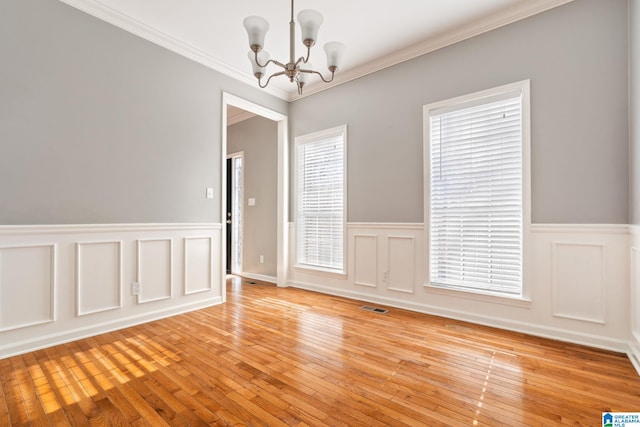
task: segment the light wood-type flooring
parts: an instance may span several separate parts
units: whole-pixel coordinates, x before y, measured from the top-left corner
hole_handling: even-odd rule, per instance
[[[235,278],[228,281],[228,300],[226,304],[18,356],[0,360],[0,426],[9,425],[218,426],[473,426],[570,425],[601,426],[602,411],[640,411],[640,378],[623,355],[396,309],[383,314],[361,310],[361,302],[261,283],[252,284]]]

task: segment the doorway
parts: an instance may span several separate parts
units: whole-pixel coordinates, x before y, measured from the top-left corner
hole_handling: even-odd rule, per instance
[[[221,194],[221,219],[226,223],[228,203],[233,205],[233,201],[227,202],[228,197],[227,184],[227,144],[228,106],[235,107],[276,122],[277,128],[277,218],[276,230],[277,238],[276,261],[277,267],[276,284],[283,287],[287,285],[287,274],[289,262],[288,247],[289,234],[288,211],[289,170],[288,131],[287,116],[262,106],[227,93],[223,93],[222,118],[222,146],[221,167],[222,189],[225,194]],[[226,247],[221,248],[222,264],[226,266],[228,258],[233,258],[233,253],[227,255]],[[221,228],[223,234],[221,244],[227,246],[227,226]],[[226,286],[226,271],[223,270],[221,281]],[[226,292],[223,292],[222,298],[226,301]],[[233,265],[229,265],[232,271],[234,269]],[[233,211],[230,212],[233,218]]]

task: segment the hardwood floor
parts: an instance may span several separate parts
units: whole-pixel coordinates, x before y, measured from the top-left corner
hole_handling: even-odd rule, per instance
[[[392,426],[601,425],[602,411],[640,411],[640,378],[624,355],[494,329],[396,309],[380,314],[362,310],[356,301],[264,284],[241,283],[237,278],[228,282],[228,300],[226,304],[18,356],[0,360],[0,425],[67,425],[202,426],[223,425],[246,426]]]

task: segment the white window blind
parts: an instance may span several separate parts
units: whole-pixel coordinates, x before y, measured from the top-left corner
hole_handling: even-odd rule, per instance
[[[344,127],[321,133],[299,138],[296,141],[296,208],[297,264],[301,266],[342,272],[344,263],[345,197],[345,154]]]
[[[523,180],[522,95],[512,93],[465,105],[449,106],[431,111],[429,120],[430,160],[430,282],[435,285],[501,294],[520,296],[522,291],[523,213]]]

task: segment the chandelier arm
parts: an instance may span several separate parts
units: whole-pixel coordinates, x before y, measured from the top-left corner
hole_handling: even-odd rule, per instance
[[[300,70],[300,72],[314,74],[318,75],[322,80],[323,82],[328,83],[332,82],[334,78],[335,74],[335,71],[332,71],[331,74],[331,78],[327,80],[320,72],[312,70]]]
[[[262,85],[261,81],[261,77],[258,81],[259,87],[263,89],[266,88],[272,78],[278,76],[286,74],[284,71],[283,71],[272,74],[271,77],[270,75],[264,85]]]
[[[305,64],[308,63],[310,56],[310,54],[311,46],[307,46],[307,52],[306,57],[303,56],[299,58],[298,59],[295,63],[295,67],[297,67],[301,62]]]
[[[263,66],[265,67],[271,63],[272,63],[284,69],[286,69],[286,65],[276,60],[270,60]]]
[[[264,68],[273,63],[274,64],[281,67],[281,68],[286,69],[286,66],[280,62],[276,60],[272,59],[268,60],[264,65],[259,62],[258,57],[258,52],[254,50],[255,61],[256,63],[259,67]]]

